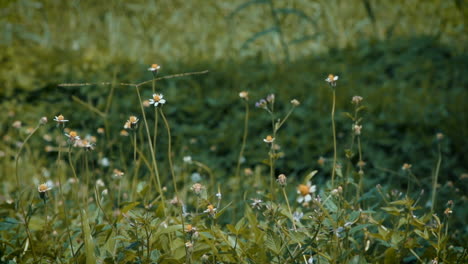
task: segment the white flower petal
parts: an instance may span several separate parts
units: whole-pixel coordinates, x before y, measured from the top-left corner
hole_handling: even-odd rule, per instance
[[[312,199],[311,195],[309,194],[308,194],[304,197],[304,201],[306,202],[310,202]]]

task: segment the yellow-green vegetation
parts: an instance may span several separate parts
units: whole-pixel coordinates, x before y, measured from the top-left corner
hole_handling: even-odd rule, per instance
[[[200,1],[21,1],[1,1],[0,106],[0,173],[3,185],[0,191],[0,263],[464,263],[468,262],[466,219],[468,212],[465,208],[468,176],[468,161],[464,152],[468,149],[466,24],[467,8],[463,1],[308,1],[304,0]]]

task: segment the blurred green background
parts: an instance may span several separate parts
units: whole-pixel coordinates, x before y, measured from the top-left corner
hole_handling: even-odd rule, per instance
[[[269,93],[276,93],[278,118],[285,114],[292,98],[296,98],[302,103],[280,133],[278,141],[285,155],[278,163],[278,172],[300,176],[317,167],[318,157],[331,158],[333,149],[330,118],[331,91],[324,80],[330,72],[340,76],[337,88],[337,124],[340,155],[344,161],[344,151],[351,132],[351,121],[341,113],[352,110],[351,96],[361,95],[367,108],[363,123],[363,144],[367,175],[366,185],[371,187],[378,183],[400,187],[401,165],[406,162],[413,164],[413,170],[423,183],[423,188],[428,191],[437,156],[436,132],[444,133],[442,167],[439,179],[441,185],[452,184],[458,193],[467,193],[466,178],[460,179],[462,174],[468,172],[468,116],[467,6],[463,0],[354,0],[229,1],[175,0],[147,1],[41,1],[20,0],[16,1],[0,1],[0,68],[0,131],[4,137],[0,149],[12,158],[17,149],[14,140],[5,140],[5,136],[16,132],[10,125],[17,119],[32,127],[43,114],[50,118],[61,113],[71,120],[71,125],[82,133],[96,134],[96,128],[104,126],[104,120],[75,100],[72,96],[103,110],[112,86],[106,85],[74,87],[58,87],[59,83],[72,83],[112,81],[134,83],[152,79],[147,69],[152,62],[162,65],[160,76],[183,72],[210,70],[208,74],[160,81],[157,87],[168,101],[164,109],[173,128],[176,159],[188,155],[207,164],[215,170],[219,178],[232,176],[241,142],[244,107],[237,94],[243,90],[249,91],[251,114],[249,135],[243,168],[261,164],[268,151],[262,140],[271,131],[267,113],[253,107],[255,102]],[[124,122],[130,114],[139,115],[138,100],[132,88],[117,85],[107,121],[112,125],[110,136],[118,140]],[[151,85],[141,91],[146,99],[151,96]],[[320,172],[318,181],[328,180],[327,173]],[[41,151],[48,142],[33,142]],[[109,143],[97,151],[116,146]],[[47,160],[38,160],[42,164],[47,167]],[[119,156],[109,158],[117,163]]]

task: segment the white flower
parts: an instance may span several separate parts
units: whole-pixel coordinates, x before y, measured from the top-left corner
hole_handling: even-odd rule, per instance
[[[248,92],[247,91],[243,91],[239,93],[239,97],[246,100],[248,99]]]
[[[105,167],[108,167],[110,164],[110,162],[108,158],[106,157],[105,157],[100,160],[100,164]]]
[[[311,193],[312,194],[316,192],[316,187],[315,185],[311,185],[311,181],[306,184],[308,185],[300,184],[297,189],[297,194],[298,192],[299,196],[297,199],[297,202],[301,203],[305,202],[306,203],[310,202],[312,199]]]
[[[161,105],[166,103],[166,101],[167,100],[163,99],[163,95],[161,94],[153,94],[153,98],[149,100],[150,105],[151,104],[155,104],[154,105],[156,108],[160,103]]]
[[[99,179],[96,181],[96,185],[99,187],[105,187],[105,184],[103,180],[101,179]]]
[[[263,201],[260,199],[259,199],[254,198],[250,200],[254,201],[251,204],[252,208],[257,209],[261,209]]]
[[[52,189],[53,188],[53,184],[50,180],[45,183],[43,183],[38,186],[38,190],[40,193],[44,193]]]
[[[204,213],[208,213],[212,215],[212,216],[216,213],[217,209],[217,207],[216,209],[213,205],[209,204],[211,205],[208,205],[206,210],[204,210]]]
[[[192,157],[190,156],[184,156],[183,159],[184,163],[188,163],[188,164],[192,163]]]
[[[71,142],[74,142],[81,139],[80,138],[77,134],[78,133],[74,131],[70,131],[67,135],[67,133],[65,133],[65,136],[67,136]]]
[[[337,81],[339,77],[337,76],[332,75],[334,74],[329,74],[327,78],[324,80],[327,82],[331,85],[334,86],[336,86],[336,81]]]
[[[293,218],[295,222],[300,222],[300,220],[304,215],[304,213],[296,211],[293,213]]]
[[[150,68],[148,68],[148,71],[155,72],[156,72],[160,69],[160,65],[156,64],[152,64]]]
[[[270,135],[267,135],[269,136],[265,136],[267,137],[262,140],[266,143],[271,143],[276,139]]]
[[[65,120],[63,115],[60,114],[59,116],[55,116],[54,121],[56,121],[58,123],[64,123],[69,121],[70,120]]]

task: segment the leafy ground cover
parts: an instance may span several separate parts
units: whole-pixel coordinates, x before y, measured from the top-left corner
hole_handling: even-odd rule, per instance
[[[467,259],[466,199],[467,185],[467,106],[468,66],[460,17],[466,9],[457,1],[432,2],[416,9],[416,1],[395,5],[365,1],[349,6],[348,2],[278,1],[221,2],[208,6],[194,2],[116,3],[104,7],[86,2],[21,1],[3,4],[2,74],[0,130],[0,171],[3,182],[0,198],[1,263],[403,263],[465,263]],[[162,63],[158,73],[147,70],[153,62]],[[424,16],[437,14],[429,27]],[[350,31],[346,21],[353,21],[354,29]],[[167,32],[153,25],[166,25]],[[187,20],[183,26],[176,21]]]

